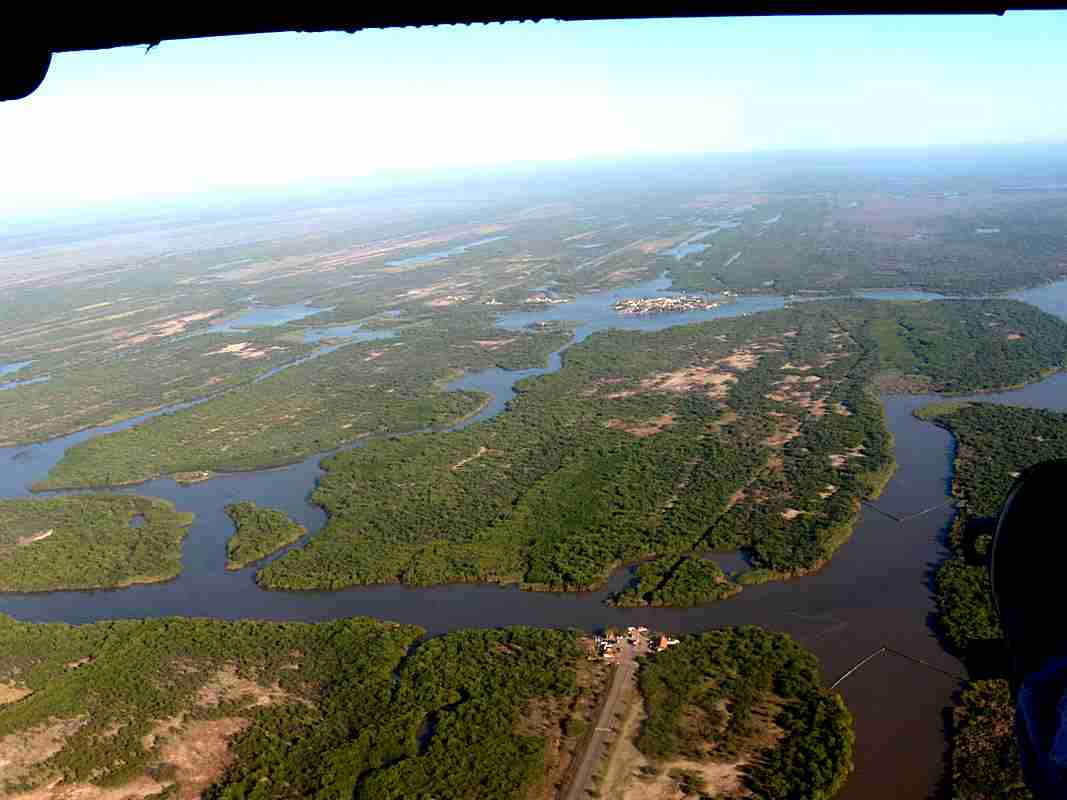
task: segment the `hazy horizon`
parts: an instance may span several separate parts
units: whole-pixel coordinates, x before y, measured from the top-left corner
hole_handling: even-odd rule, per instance
[[[57,55],[44,85],[30,98],[0,105],[6,147],[0,155],[7,191],[0,210],[10,221],[91,209],[144,206],[177,198],[268,195],[297,184],[315,190],[362,181],[377,183],[419,173],[578,162],[804,150],[914,148],[1067,141],[1067,110],[1058,99],[1067,75],[1067,13],[1040,12],[968,17],[850,17],[666,20],[454,26],[338,34],[284,34],[166,42],[146,53],[143,47]]]

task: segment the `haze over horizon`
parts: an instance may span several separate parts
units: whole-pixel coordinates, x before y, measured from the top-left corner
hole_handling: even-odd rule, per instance
[[[1059,91],[1067,79],[1067,13],[1014,13],[999,17],[794,18],[519,24],[366,31],[355,34],[284,34],[164,43],[146,54],[143,47],[58,55],[42,88],[28,99],[0,105],[1,165],[7,189],[0,210],[10,221],[79,210],[150,204],[177,197],[269,193],[289,185],[324,186],[357,178],[384,180],[393,174],[495,165],[714,153],[1064,142],[1067,138],[1067,112]]]

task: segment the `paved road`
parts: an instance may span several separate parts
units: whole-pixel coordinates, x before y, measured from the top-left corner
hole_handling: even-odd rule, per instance
[[[607,697],[572,782],[564,800],[586,800],[585,791],[588,787],[594,771],[605,749],[615,721],[615,714],[619,711],[620,701],[626,691],[634,687],[634,677],[636,670],[635,656],[638,650],[625,642],[620,648],[617,665]]]

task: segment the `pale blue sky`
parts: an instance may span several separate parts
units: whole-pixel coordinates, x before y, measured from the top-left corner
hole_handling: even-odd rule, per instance
[[[1022,13],[994,17],[799,18],[524,24],[369,31],[354,34],[291,34],[164,43],[146,55],[143,48],[57,55],[43,87],[26,100],[0,104],[1,214],[7,217],[168,197],[371,175],[382,170],[673,153],[1067,140],[1067,13]]]

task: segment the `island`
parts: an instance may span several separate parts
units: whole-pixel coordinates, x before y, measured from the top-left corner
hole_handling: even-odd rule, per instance
[[[122,494],[96,493],[47,498],[11,499],[0,500],[0,591],[27,592],[112,588],[171,580],[181,572],[181,544],[195,515],[176,511],[173,504],[161,499]]]
[[[262,559],[298,540],[307,532],[305,527],[294,522],[283,512],[275,509],[261,508],[250,500],[225,506],[224,510],[234,523],[236,530],[227,543],[227,570],[237,570]]]
[[[700,296],[684,294],[680,296],[632,298],[622,299],[616,302],[613,307],[618,313],[644,315],[666,313],[677,313],[693,311],[715,309],[725,304],[725,300],[710,300]]]

